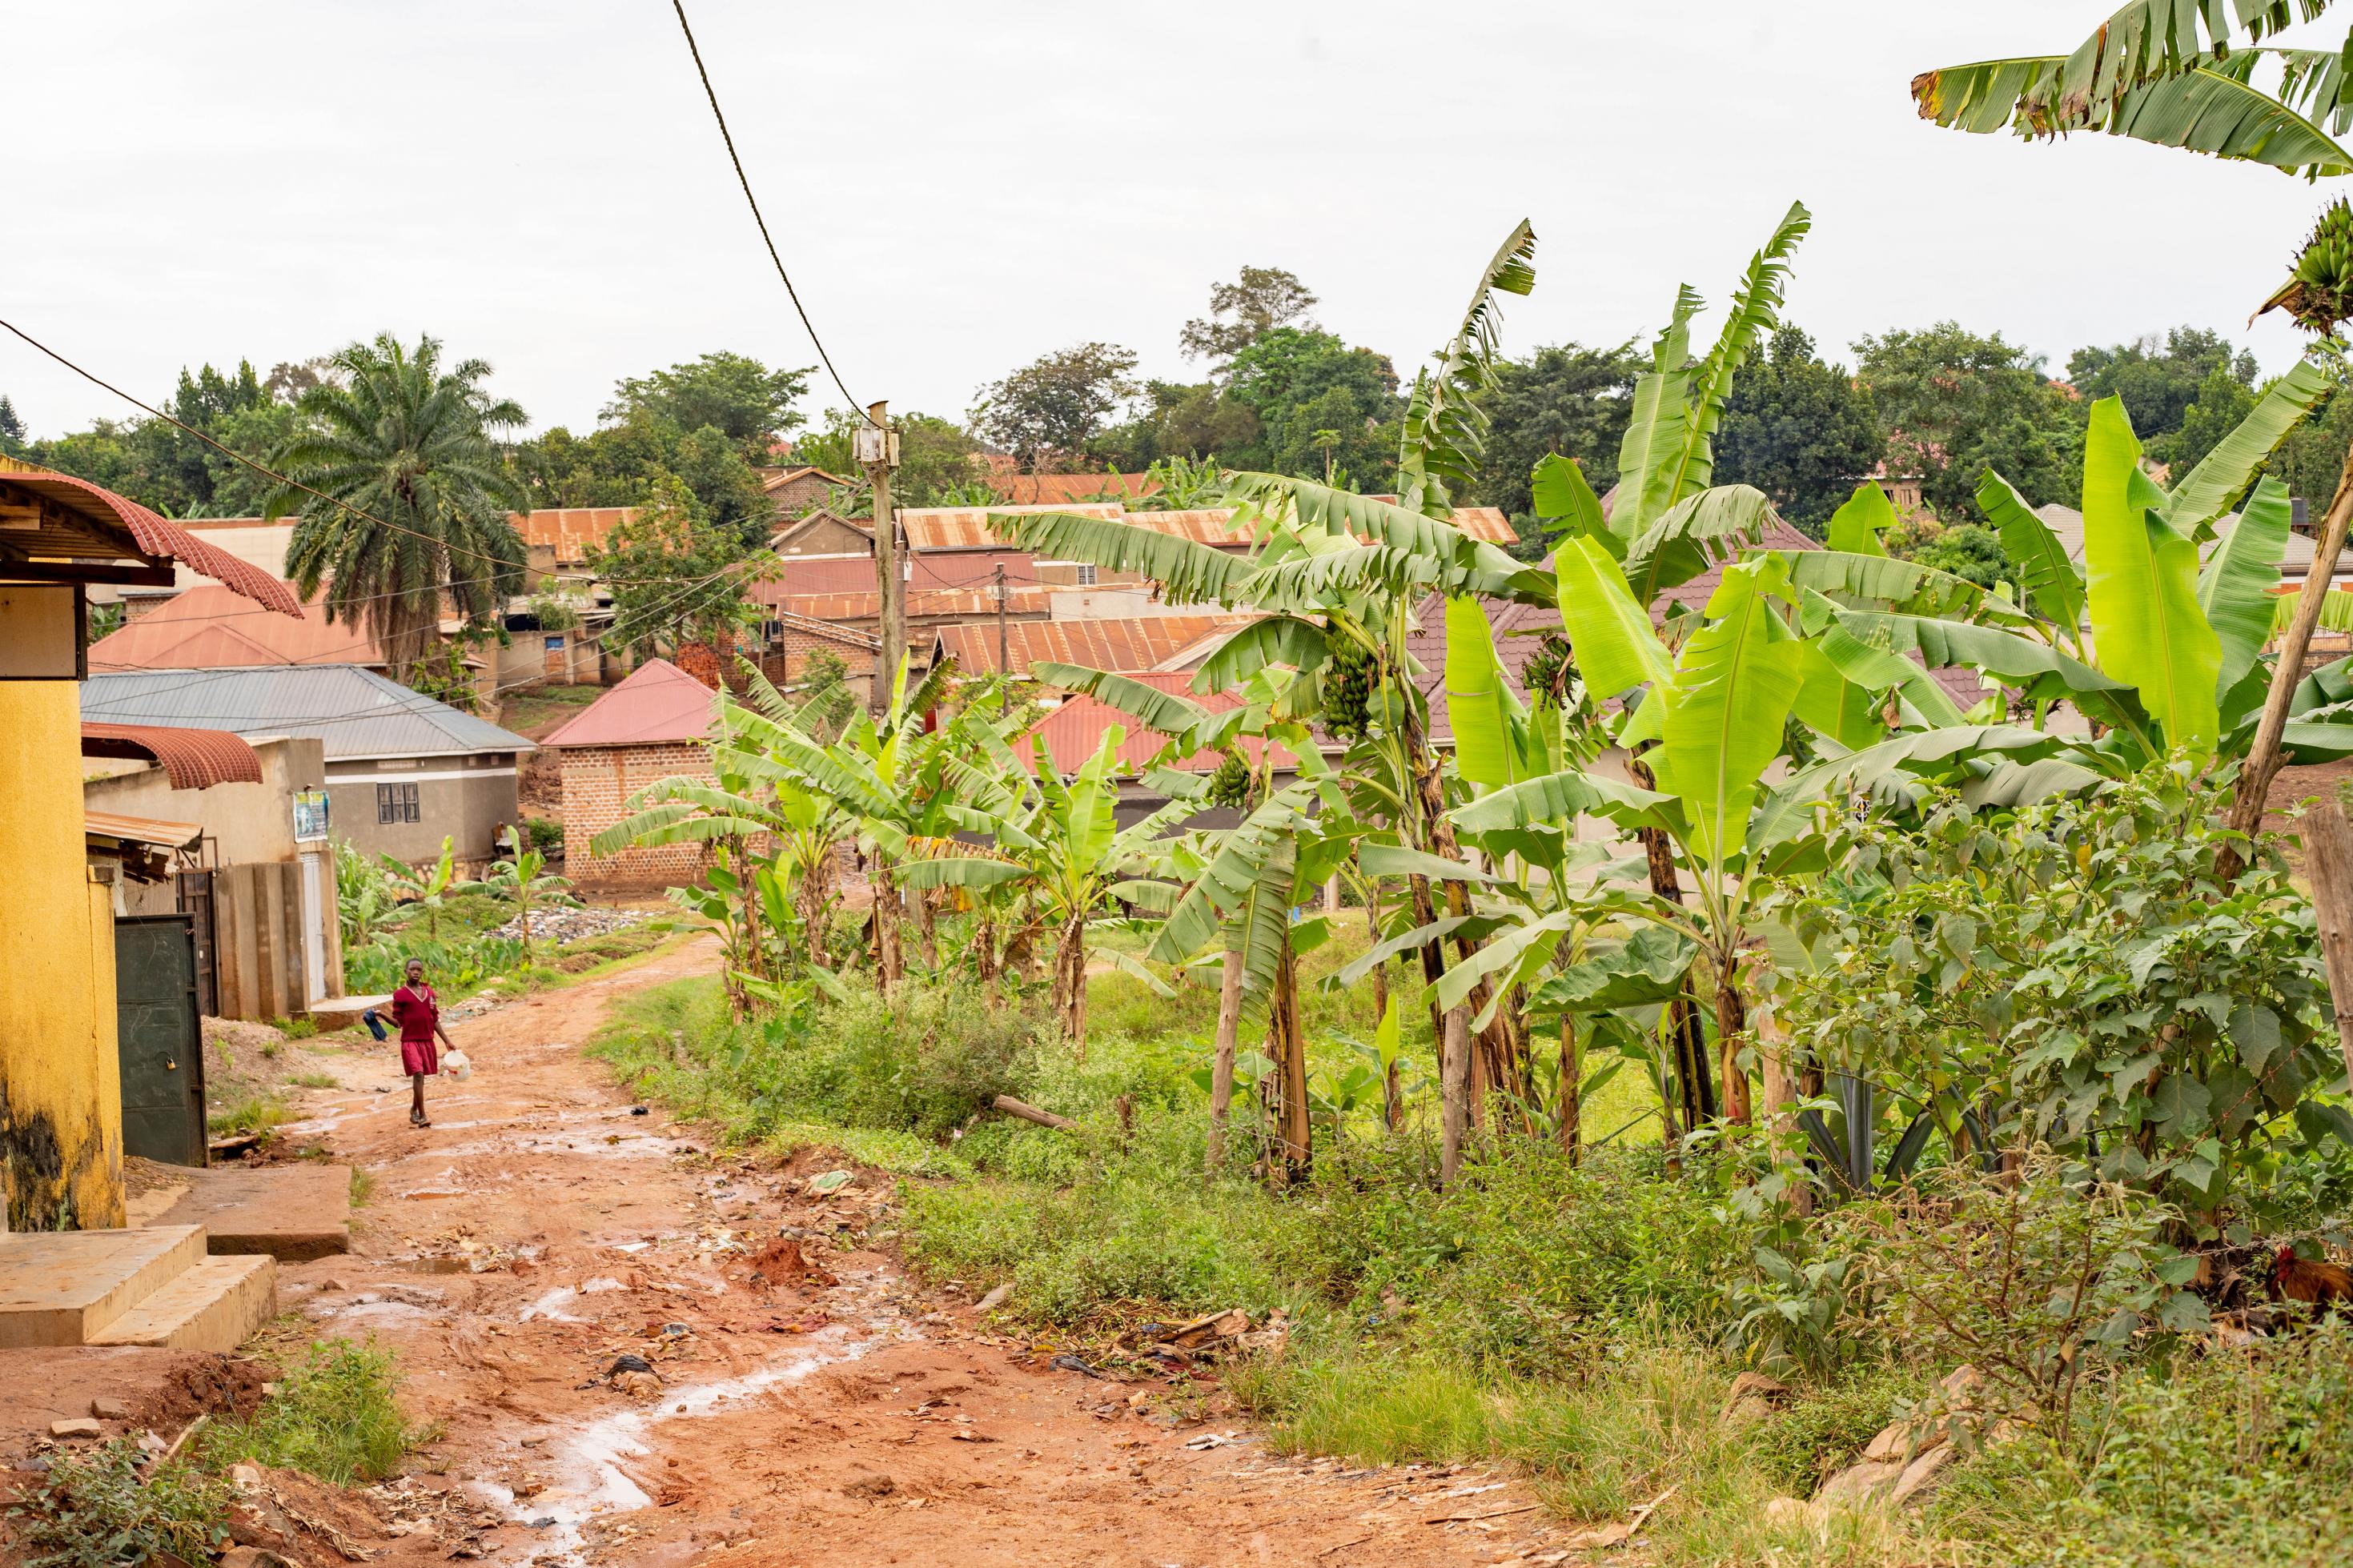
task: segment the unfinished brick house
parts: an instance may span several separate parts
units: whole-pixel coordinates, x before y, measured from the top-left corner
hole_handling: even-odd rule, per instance
[[[710,737],[714,691],[666,660],[654,659],[642,666],[543,741],[541,746],[559,752],[567,875],[585,890],[643,891],[691,882],[710,862],[709,851],[698,843],[628,847],[611,857],[593,857],[588,847],[596,835],[623,818],[630,797],[672,775],[712,779]]]

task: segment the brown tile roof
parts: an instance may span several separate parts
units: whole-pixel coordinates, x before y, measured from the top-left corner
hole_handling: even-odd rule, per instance
[[[1121,767],[1132,773],[1149,762],[1167,742],[1166,735],[1142,727],[1134,718],[1092,698],[1073,697],[1049,713],[1030,732],[1044,737],[1052,766],[1064,773],[1073,772],[1093,755],[1106,730],[1117,723],[1124,733],[1116,752]],[[1131,678],[1185,699],[1214,713],[1239,707],[1240,699],[1228,692],[1203,694],[1190,689],[1191,676],[1180,673],[1135,673]],[[1220,753],[1204,751],[1168,764],[1185,772],[1213,773],[1223,762]],[[1265,741],[1245,736],[1240,743],[1254,764],[1263,756]],[[1286,748],[1277,747],[1273,754],[1277,768],[1293,767],[1295,760]]]
[[[538,743],[548,748],[663,744],[704,741],[712,724],[713,691],[668,660],[655,658],[642,666]]]
[[[832,485],[848,486],[851,481],[813,466],[804,466],[785,468],[766,477],[763,483],[764,491],[772,492],[806,477],[815,476]]]
[[[283,665],[353,665],[382,667],[386,662],[373,636],[360,626],[342,619],[330,624],[316,603],[290,616],[259,612],[228,586],[203,585],[174,595],[146,615],[90,645],[88,667],[93,671],[218,668]],[[290,603],[293,595],[280,583],[280,587]]]
[[[635,515],[635,509],[620,507],[544,509],[511,516],[527,548],[552,547],[558,563],[574,564],[586,561],[587,545],[602,543],[614,527]]]
[[[258,755],[247,739],[229,731],[190,728],[85,722],[81,726],[81,752],[84,756],[153,760],[163,766],[172,789],[201,790],[220,783],[262,783],[262,772]]]
[[[1128,618],[1045,620],[1009,626],[1006,628],[1007,651],[1012,673],[1024,673],[1037,661],[1060,662],[1125,673],[1153,671],[1212,638],[1223,637],[1253,620],[1250,616],[1173,615]],[[937,635],[940,648],[966,672],[986,674],[998,670],[998,628],[981,622],[941,628]]]
[[[34,495],[48,506],[47,517],[79,520],[67,530],[77,536],[87,531],[116,542],[126,533],[139,553],[171,559],[224,584],[229,590],[288,616],[301,614],[299,603],[281,580],[203,541],[142,505],[91,482],[17,459],[0,458],[0,482]],[[11,542],[37,554],[48,553],[40,548],[41,524],[32,533]]]

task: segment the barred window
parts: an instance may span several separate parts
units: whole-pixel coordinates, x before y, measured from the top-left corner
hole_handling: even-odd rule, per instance
[[[379,825],[419,822],[418,787],[415,783],[404,784],[380,784],[376,786]]]

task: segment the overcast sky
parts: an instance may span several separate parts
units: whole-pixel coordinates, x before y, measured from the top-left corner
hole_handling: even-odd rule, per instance
[[[1791,287],[1789,316],[1841,357],[1855,336],[1950,317],[2051,355],[2191,321],[2251,345],[2270,371],[2296,353],[2282,317],[2245,327],[2321,204],[2321,192],[2280,173],[2101,137],[2042,146],[1941,131],[1915,118],[1906,84],[1927,67],[2073,47],[2110,7],[2106,0],[1745,0],[1242,3],[794,5],[690,0],[690,15],[787,266],[855,396],[960,415],[980,384],[1045,351],[1095,338],[1136,349],[1147,374],[1197,379],[1176,339],[1213,283],[1247,262],[1292,268],[1320,295],[1323,324],[1409,367],[1450,331],[1482,262],[1524,215],[1539,236],[1537,291],[1505,312],[1508,350],[1652,331],[1682,280],[1717,301],[1793,197],[1816,215]],[[439,335],[452,354],[484,357],[538,426],[591,426],[617,378],[723,347],[792,366],[816,361],[759,245],[667,0],[37,4],[8,4],[11,240],[0,263],[0,310],[24,329],[147,398],[166,395],[181,365],[301,359],[379,331]],[[39,436],[128,410],[2,337],[0,386]]]

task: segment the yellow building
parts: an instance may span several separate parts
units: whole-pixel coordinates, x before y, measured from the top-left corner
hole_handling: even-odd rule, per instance
[[[148,510],[89,482],[0,458],[0,1183],[9,1230],[90,1229],[124,1224],[111,889],[95,879],[85,852],[79,700],[86,584],[170,584],[175,561],[218,579],[270,609],[300,616],[300,606],[281,582],[198,541]]]

